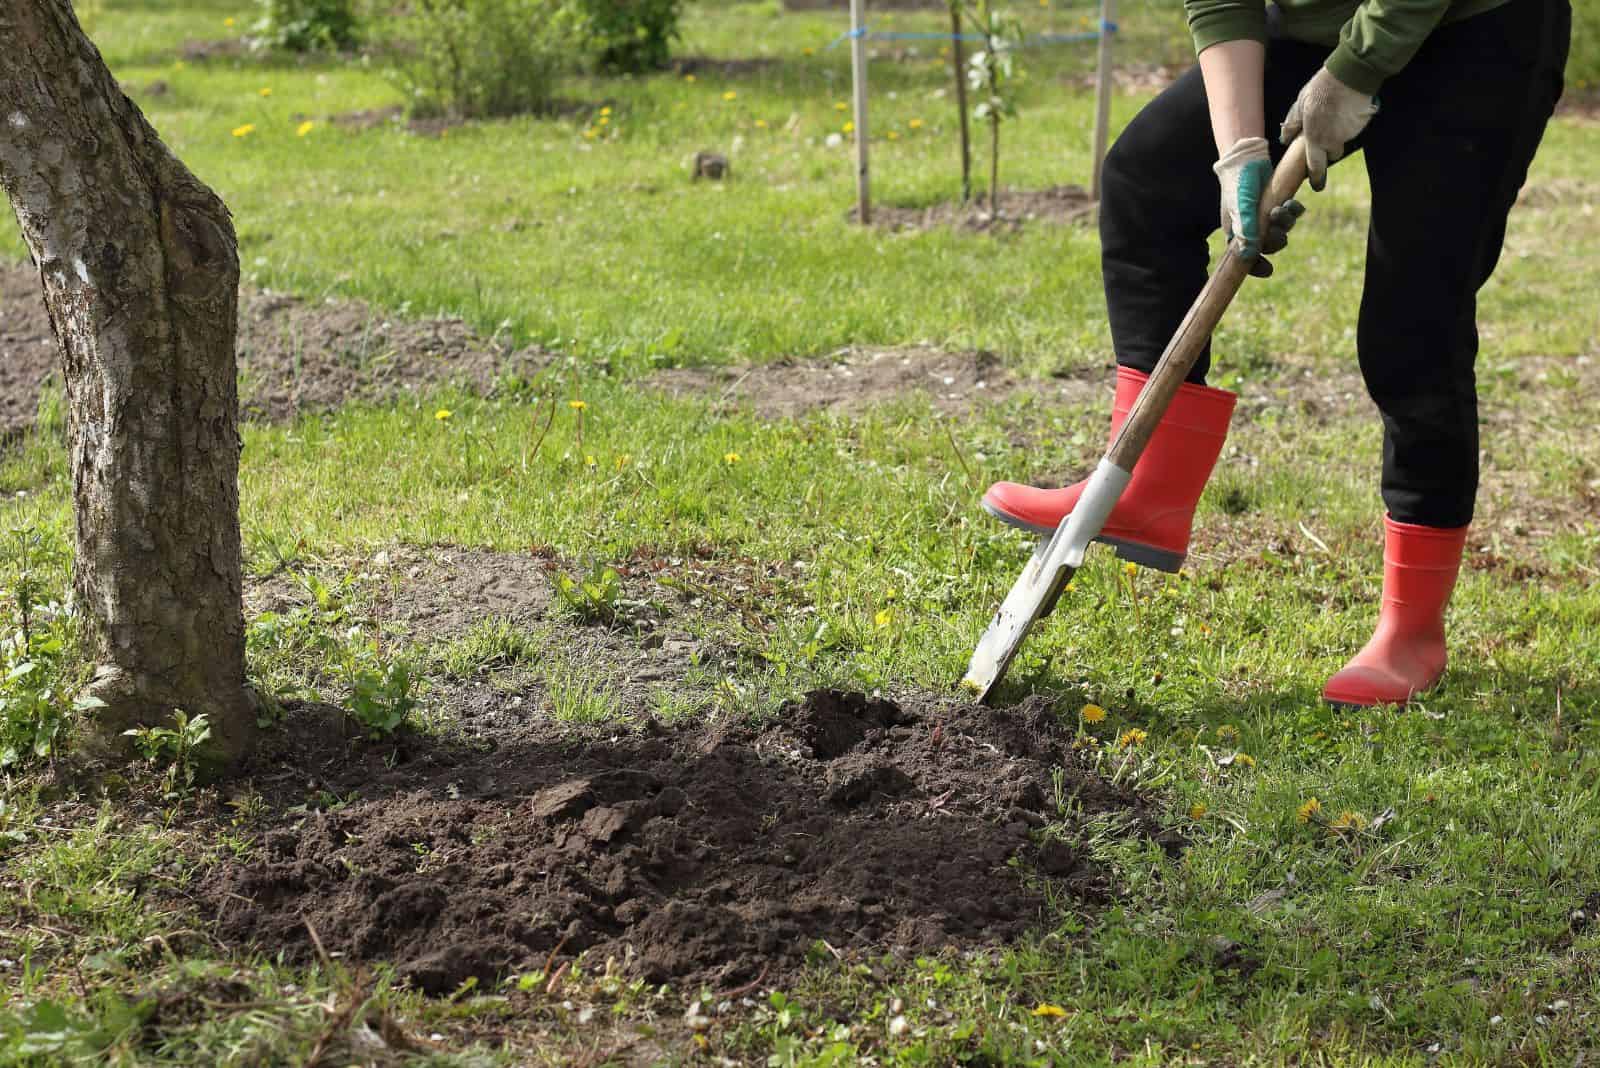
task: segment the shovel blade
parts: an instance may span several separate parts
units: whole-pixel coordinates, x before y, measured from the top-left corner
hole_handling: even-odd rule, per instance
[[[976,647],[960,686],[980,703],[986,700],[1002,678],[1035,622],[1049,613],[1076,568],[1069,565],[1052,566],[1050,558],[1051,538],[1040,538],[1032,557],[996,612]]]

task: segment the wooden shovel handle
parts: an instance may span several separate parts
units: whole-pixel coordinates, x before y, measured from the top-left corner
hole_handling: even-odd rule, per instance
[[[1247,275],[1253,261],[1239,253],[1243,242],[1236,236],[1173,336],[1105,457],[1122,470],[1131,472],[1174,397]],[[1295,195],[1308,176],[1302,139],[1296,137],[1275,170],[1261,204],[1259,233],[1265,235],[1270,212]]]

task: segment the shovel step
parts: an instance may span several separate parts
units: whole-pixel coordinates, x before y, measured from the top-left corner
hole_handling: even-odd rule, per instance
[[[1178,573],[1186,559],[1186,553],[1178,553],[1148,545],[1101,534],[1091,540],[1113,547],[1116,557],[1143,567],[1167,573]],[[991,516],[1012,527],[1048,539],[1054,531],[1015,517],[993,507],[986,502],[982,502],[982,506]]]

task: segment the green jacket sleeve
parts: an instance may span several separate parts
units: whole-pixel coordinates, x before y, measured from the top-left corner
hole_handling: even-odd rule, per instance
[[[1265,43],[1267,39],[1265,0],[1185,0],[1185,7],[1197,54],[1212,45],[1235,40],[1254,40]]]
[[[1350,87],[1364,93],[1376,94],[1382,82],[1403,68],[1451,7],[1451,0],[1364,0],[1341,31],[1339,43],[1325,64],[1329,71]]]

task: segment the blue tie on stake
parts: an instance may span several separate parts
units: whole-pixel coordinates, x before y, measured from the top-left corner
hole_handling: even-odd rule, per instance
[[[858,38],[869,40],[912,40],[982,42],[986,37],[976,34],[956,34],[930,32],[872,31],[865,27],[847,31],[826,46],[831,49],[846,41]],[[1027,36],[1022,43],[1023,48],[1061,44],[1080,43],[1099,39],[1104,34],[1114,34],[1118,32],[1118,24],[1110,21],[1102,21],[1100,29],[1068,34],[1040,34]]]

